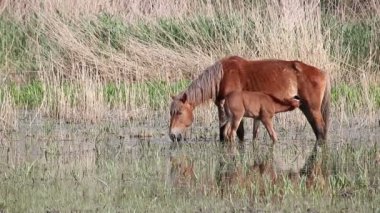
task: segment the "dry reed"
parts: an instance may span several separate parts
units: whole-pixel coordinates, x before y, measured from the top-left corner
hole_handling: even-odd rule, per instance
[[[339,34],[338,39],[332,39],[334,26],[323,28],[323,9],[328,8],[336,20],[363,20],[371,16],[377,18],[380,5],[374,1],[368,1],[364,4],[358,4],[357,1],[341,2],[322,7],[320,0],[304,1],[277,0],[252,2],[243,0],[235,1],[201,1],[181,2],[170,0],[163,0],[155,2],[143,0],[115,1],[88,0],[80,1],[73,0],[67,1],[7,1],[1,2],[0,13],[14,20],[26,29],[31,26],[35,28],[29,34],[25,48],[29,48],[35,71],[35,78],[41,81],[45,89],[43,101],[40,106],[45,115],[71,120],[98,121],[104,119],[106,114],[111,108],[103,91],[109,82],[113,82],[120,86],[126,86],[128,94],[126,99],[113,108],[122,111],[148,113],[152,108],[146,95],[130,85],[134,83],[140,84],[157,81],[171,82],[183,79],[193,80],[206,66],[227,55],[240,55],[251,59],[264,58],[298,59],[321,68],[329,73],[334,84],[348,80],[358,83],[364,88],[362,92],[364,99],[359,108],[367,114],[374,115],[377,108],[369,94],[371,86],[379,82],[377,64],[379,55],[376,50],[376,40],[371,41],[371,52],[360,68],[350,62],[351,53],[346,49],[341,49],[343,36]],[[73,94],[80,103],[72,104],[65,94],[62,86],[66,81],[74,85],[79,85],[78,94]],[[17,71],[22,76],[25,70],[18,70],[8,57],[3,68],[5,74]],[[345,111],[347,100],[341,98],[335,106],[343,106],[342,115],[353,113]],[[159,110],[164,110],[171,94],[167,94],[167,99],[159,101]],[[179,40],[180,34],[175,33],[183,33],[188,40]],[[208,37],[203,32],[211,31],[214,37]],[[215,114],[208,108],[205,115]],[[130,36],[131,31],[137,31],[137,35]],[[296,120],[302,120],[302,116],[297,114]],[[356,76],[362,76],[359,83]],[[169,31],[175,27],[179,31]],[[151,31],[144,31],[148,27]],[[208,117],[206,123],[210,122]]]

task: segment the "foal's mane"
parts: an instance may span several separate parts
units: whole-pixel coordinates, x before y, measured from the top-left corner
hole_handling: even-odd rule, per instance
[[[222,64],[219,60],[212,65],[206,68],[189,86],[182,94],[186,93],[188,101],[193,104],[198,105],[210,99],[214,101],[216,100],[219,90],[219,86],[223,76],[223,69]]]

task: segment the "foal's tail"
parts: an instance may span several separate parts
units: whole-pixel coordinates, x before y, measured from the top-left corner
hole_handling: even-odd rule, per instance
[[[326,139],[327,138],[327,134],[330,123],[330,89],[331,91],[330,84],[330,79],[329,75],[326,75],[326,85],[323,98],[322,100],[321,111],[322,116],[325,123],[324,128],[324,138],[322,139]]]

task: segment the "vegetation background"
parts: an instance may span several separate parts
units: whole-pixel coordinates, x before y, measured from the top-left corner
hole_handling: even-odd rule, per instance
[[[378,129],[380,102],[380,1],[374,0],[195,0],[189,1],[161,0],[1,0],[0,6],[0,210],[12,212],[65,210],[120,211],[216,211],[280,211],[301,212],[326,211],[378,212],[380,208],[380,154],[375,133]],[[303,179],[296,187],[286,177],[282,186],[265,185],[264,196],[255,184],[235,187],[229,195],[221,199],[216,182],[217,172],[230,172],[219,168],[223,161],[217,146],[212,143],[196,143],[185,147],[183,152],[190,157],[182,164],[167,157],[167,132],[170,96],[182,90],[209,65],[227,55],[237,55],[251,59],[278,58],[288,60],[300,60],[320,68],[330,74],[332,85],[332,135],[337,137],[331,139],[331,157],[332,173],[323,189],[308,190]],[[302,144],[313,144],[314,137],[303,115],[299,111],[275,117],[281,138],[287,137],[301,143],[291,149],[281,149],[280,158],[293,160],[290,154],[308,152],[300,149]],[[211,103],[197,109],[193,135],[196,140],[203,140],[218,131],[215,106]],[[167,169],[176,172],[196,177],[196,187],[171,187],[171,181],[167,179]],[[249,176],[251,161],[257,155],[247,153],[240,168]],[[136,144],[135,136],[149,139]],[[307,139],[298,136],[300,131]]]

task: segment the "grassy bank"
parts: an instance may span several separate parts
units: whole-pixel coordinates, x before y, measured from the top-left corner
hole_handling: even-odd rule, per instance
[[[155,110],[166,110],[171,99],[170,96],[177,94],[188,86],[190,81],[185,80],[174,83],[170,83],[163,81],[148,81],[140,83],[112,83],[112,82],[100,84],[94,92],[99,94],[99,98],[108,106],[110,111],[115,107],[122,105],[134,105],[143,106]],[[79,84],[66,82],[61,84],[59,88],[53,88],[49,85],[47,86],[41,81],[33,81],[20,85],[12,84],[4,85],[0,92],[0,100],[4,101],[4,96],[7,94],[16,107],[23,108],[32,109],[43,105],[45,97],[51,97],[50,103],[59,103],[58,97],[54,95],[57,90],[62,92],[70,107],[74,107],[79,106],[84,95],[84,88]],[[345,83],[340,83],[332,87],[331,92],[333,107],[341,106],[344,102],[344,111],[354,112],[364,107],[370,103],[374,109],[380,109],[380,89],[379,85],[369,85],[369,88],[359,84],[353,85]]]

